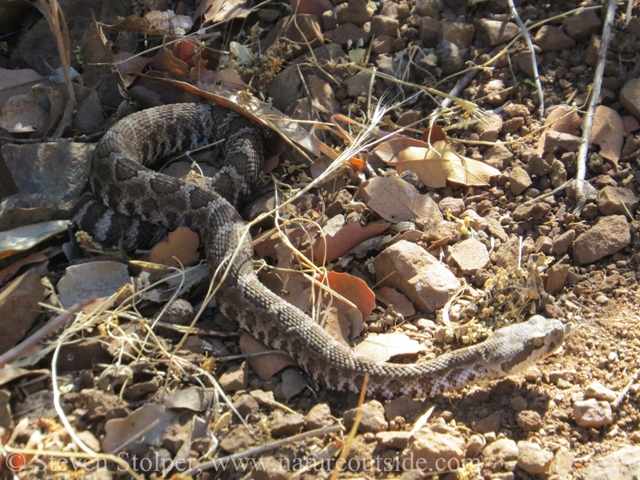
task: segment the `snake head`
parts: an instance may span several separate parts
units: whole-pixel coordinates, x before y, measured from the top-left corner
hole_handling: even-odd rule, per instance
[[[565,336],[566,329],[560,320],[552,319],[548,319],[539,315],[534,315],[526,322],[508,327],[515,329],[511,332],[510,339],[515,344],[519,344],[518,348],[514,348],[514,354],[499,364],[504,374],[510,374],[524,370],[540,360],[545,358],[552,354],[563,344]]]

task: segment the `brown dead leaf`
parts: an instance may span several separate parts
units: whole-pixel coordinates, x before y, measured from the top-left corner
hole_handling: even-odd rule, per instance
[[[612,162],[617,170],[618,166],[618,162],[624,141],[624,124],[617,111],[605,106],[601,105],[595,108],[592,128],[590,136],[590,142],[600,146],[600,155],[604,158]]]
[[[35,71],[31,69],[23,69],[13,70],[0,68],[0,110],[9,99],[14,96],[27,94],[31,89],[31,87],[37,83],[49,85],[50,83],[47,77],[43,77]]]
[[[163,64],[163,70],[169,73],[172,77],[177,78],[187,78],[189,74],[190,69],[186,62],[180,59],[175,57],[172,51],[168,48],[164,47],[161,52],[162,56]]]
[[[153,10],[141,17],[135,14],[107,28],[114,31],[128,31],[148,35],[183,35],[191,30],[193,23],[190,17],[182,15],[177,15],[171,10],[163,11]]]
[[[324,237],[318,236],[314,248],[315,255],[314,262],[331,261],[340,258],[362,242],[380,234],[388,228],[388,224],[384,223],[372,223],[362,227],[359,222],[352,222],[343,226],[344,218],[342,215],[338,215],[343,221],[334,228],[323,228]],[[326,246],[326,258],[325,255],[325,244]]]
[[[393,223],[404,221],[419,219],[428,224],[442,220],[442,214],[431,197],[421,194],[409,183],[395,176],[375,177],[361,185],[360,194],[367,205],[384,219]]]
[[[253,356],[248,356],[247,359],[251,366],[262,379],[267,379],[272,377],[282,369],[289,366],[297,366],[297,364],[287,353],[274,353],[265,355]],[[239,341],[239,347],[243,355],[249,355],[272,350],[246,332],[243,332]]]
[[[426,351],[426,348],[417,341],[410,338],[402,333],[398,332],[390,334],[369,334],[366,339],[355,347],[355,351],[357,354],[375,362],[385,362],[392,359],[397,360],[402,357],[415,356]]]
[[[0,117],[0,127],[11,133],[25,133],[45,130],[49,124],[49,112],[36,104],[27,100],[22,95],[10,98],[5,104],[2,110],[2,114]]]
[[[405,295],[393,288],[389,287],[382,287],[375,290],[376,299],[387,306],[392,305],[394,310],[398,313],[402,314],[405,317],[411,317],[417,313],[413,304]]]
[[[250,7],[251,3],[247,0],[203,0],[200,4],[193,17],[195,19],[203,15],[204,23],[211,22],[215,23],[228,21],[234,19],[242,19],[247,17],[251,10]]]
[[[443,129],[438,125],[433,125],[433,127],[428,127],[424,129],[423,133],[423,137],[424,141],[430,144],[433,144],[439,141],[443,141],[447,139],[447,137]]]
[[[8,280],[12,278],[17,274],[21,267],[31,264],[36,263],[43,263],[48,262],[49,258],[46,253],[53,251],[53,247],[49,247],[41,252],[35,253],[25,258],[20,260],[5,268],[0,271],[0,285],[4,284]],[[58,247],[57,252],[61,251]]]
[[[138,74],[153,60],[146,57],[137,56],[129,52],[122,52],[114,55],[115,64],[123,80],[126,87],[128,87],[134,82]]]
[[[235,70],[227,68],[219,70],[216,74],[215,81],[219,84],[225,87],[236,89],[245,90],[249,90],[251,87],[244,82]]]
[[[55,221],[44,222],[17,228],[9,231],[0,232],[0,259],[28,249],[56,235],[66,232],[68,225],[68,220],[57,220]]]
[[[172,267],[180,268],[181,265],[186,267],[195,264],[199,257],[198,251],[199,241],[199,235],[187,227],[181,226],[169,234],[167,239],[155,245],[151,250],[150,257],[151,262]]]
[[[375,307],[375,296],[373,292],[362,279],[346,273],[341,273],[330,271],[326,273],[330,289],[350,300],[356,306],[362,315],[362,319],[367,319]],[[337,300],[334,298],[334,306]]]
[[[626,133],[633,132],[639,129],[640,129],[640,123],[634,116],[630,115],[627,115],[622,117],[622,121],[624,126],[624,132]]]
[[[559,132],[566,133],[573,135],[579,135],[579,131],[578,128],[582,125],[582,120],[575,110],[565,106],[558,106],[550,111],[545,119],[545,125],[550,126],[551,130]]]

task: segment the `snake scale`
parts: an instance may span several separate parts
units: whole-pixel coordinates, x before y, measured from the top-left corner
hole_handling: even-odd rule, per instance
[[[359,392],[368,373],[367,396],[390,399],[403,394],[415,397],[433,396],[466,386],[481,379],[498,378],[521,370],[552,353],[563,343],[565,330],[561,321],[534,316],[526,322],[500,329],[484,342],[447,353],[431,360],[414,364],[398,364],[368,361],[336,341],[306,314],[272,292],[259,282],[253,270],[253,252],[248,238],[240,240],[244,223],[237,210],[238,205],[250,198],[263,163],[262,143],[258,131],[249,120],[222,107],[202,104],[172,104],[137,112],[116,123],[103,137],[94,151],[89,179],[92,192],[98,201],[85,198],[76,206],[75,222],[99,240],[115,243],[122,239],[126,248],[131,248],[146,237],[147,243],[152,243],[165,232],[185,225],[198,232],[205,246],[206,256],[212,275],[221,264],[229,270],[215,300],[224,314],[271,348],[279,349],[291,355],[305,372],[319,384],[335,391]],[[226,164],[213,180],[215,190],[200,187],[148,169],[154,161],[180,151],[188,151],[222,139]],[[239,252],[230,263],[230,256],[238,247]],[[153,225],[162,227],[159,233]]]

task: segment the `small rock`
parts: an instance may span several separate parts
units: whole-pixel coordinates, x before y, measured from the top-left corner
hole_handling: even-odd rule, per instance
[[[437,0],[416,0],[415,4],[414,13],[421,16],[426,17],[430,17],[437,18],[439,13],[439,8]]]
[[[285,413],[280,410],[274,410],[272,419],[269,422],[269,426],[271,433],[274,438],[281,438],[294,435],[300,432],[304,425],[305,421],[304,417],[297,413],[293,414]]]
[[[621,104],[626,110],[640,120],[640,78],[633,78],[627,82],[621,90],[619,99]]]
[[[462,461],[465,454],[465,442],[455,429],[442,425],[434,425],[430,427],[421,429],[414,433],[409,445],[403,452],[400,458],[403,468],[410,467],[418,467],[424,471],[435,473],[439,471],[449,470],[447,466]]]
[[[326,403],[321,403],[313,406],[308,413],[306,417],[306,429],[311,430],[321,428],[332,424],[336,421],[331,417],[331,411],[329,405]]]
[[[472,423],[474,431],[481,433],[484,433],[492,431],[497,431],[500,429],[502,416],[500,411],[496,411],[486,417]]]
[[[350,43],[355,45],[361,38],[366,46],[371,37],[371,32],[359,27],[352,23],[345,23],[340,25],[335,29],[326,33],[325,37],[343,47],[347,47]]]
[[[360,26],[371,20],[371,13],[367,8],[367,0],[350,0],[345,8],[340,9],[337,13],[337,20],[338,24],[351,23]]]
[[[599,401],[592,399],[582,401],[578,401],[574,403],[573,410],[574,417],[578,425],[584,427],[591,427],[596,428],[608,425],[613,422],[613,417],[611,407],[609,402]]]
[[[503,171],[505,167],[513,161],[514,157],[513,153],[501,142],[497,142],[495,145],[488,149],[485,153],[485,163],[496,168]]]
[[[464,212],[465,208],[464,200],[460,198],[451,197],[447,196],[441,200],[438,204],[439,209],[445,216],[448,211],[455,216],[460,216]]]
[[[371,432],[376,433],[388,430],[389,425],[385,417],[385,413],[383,405],[379,402],[374,400],[362,404],[362,413],[358,430],[361,433]],[[346,426],[349,430],[353,426],[358,408],[354,408],[344,412],[343,418]]]
[[[560,292],[565,285],[570,268],[570,265],[566,264],[556,264],[549,268],[547,272],[547,280],[545,286],[546,291],[551,295],[554,295]]]
[[[451,258],[459,267],[462,272],[466,275],[472,275],[478,270],[485,267],[489,263],[490,259],[486,246],[481,242],[474,238],[469,238],[454,245],[451,252]]]
[[[530,117],[530,113],[526,106],[521,104],[510,103],[504,107],[503,112],[510,118],[514,118],[521,117],[525,119]]]
[[[631,243],[630,227],[625,217],[621,215],[612,215],[601,218],[596,225],[578,237],[573,244],[573,258],[580,264],[589,264],[620,251]]]
[[[389,17],[381,15],[375,15],[371,20],[371,31],[374,35],[378,37],[382,35],[387,35],[396,39],[399,35],[399,23],[396,19]]]
[[[512,409],[519,412],[525,410],[527,407],[527,401],[521,396],[515,396],[517,397],[513,397],[510,401],[510,405]]]
[[[598,192],[597,203],[599,211],[604,215],[620,215],[631,214],[632,217],[638,206],[639,202],[632,189],[621,187],[607,186]]]
[[[165,322],[180,325],[189,325],[193,317],[193,306],[187,300],[181,299],[177,299],[168,305],[162,316],[161,320]]]
[[[461,49],[456,45],[454,43],[444,40],[438,44],[436,48],[436,55],[441,66],[443,75],[451,75],[460,71],[465,67],[466,58],[468,53],[468,49]]]
[[[501,245],[496,253],[495,259],[498,266],[502,268],[508,268],[517,265],[519,254],[519,240],[515,236],[511,236],[506,242]]]
[[[219,379],[219,384],[225,392],[231,392],[240,390],[244,390],[247,388],[249,372],[248,371],[248,363],[244,362],[240,365],[235,365],[228,369]]]
[[[347,90],[347,94],[351,97],[365,96],[369,91],[370,84],[371,80],[372,72],[363,70],[357,73],[353,76],[344,81]]]
[[[405,431],[396,431],[394,432],[378,432],[376,435],[376,439],[385,447],[394,449],[399,450],[406,448],[413,433]]]
[[[256,462],[256,465],[250,477],[255,480],[286,480],[290,478],[290,474],[280,461],[273,457],[261,457],[259,462]]]
[[[232,431],[225,437],[221,440],[219,445],[221,449],[228,453],[233,453],[241,450],[245,450],[246,448],[255,444],[255,440],[252,434],[243,426],[240,426]]]
[[[605,479],[628,480],[634,480],[640,478],[640,447],[636,446],[624,446],[619,451],[600,458],[595,459],[584,474],[584,480],[601,480]]]
[[[465,450],[467,458],[473,458],[480,454],[485,445],[486,441],[485,442],[484,438],[480,435],[475,434],[470,436],[466,444]]]
[[[551,253],[551,249],[553,244],[552,238],[542,235],[536,240],[535,245],[535,252],[540,252],[546,254],[544,255],[548,255]]]
[[[575,47],[576,43],[573,39],[563,32],[561,28],[545,25],[540,28],[533,40],[535,44],[539,46],[543,52],[556,52]]]
[[[385,411],[385,416],[388,420],[392,420],[399,416],[406,419],[415,414],[424,410],[424,403],[414,399],[406,395],[403,395],[390,401],[384,405]]]
[[[519,130],[523,126],[525,122],[524,118],[520,117],[516,117],[508,119],[503,123],[501,133],[504,134],[508,134],[513,133]]]
[[[378,54],[388,54],[393,52],[396,50],[395,45],[395,40],[393,37],[386,35],[382,35],[375,38],[372,43],[372,52]]]
[[[419,28],[419,38],[422,43],[424,47],[431,48],[438,46],[438,40],[440,32],[441,26],[440,22],[434,18],[430,17],[424,16],[421,20]]]
[[[479,123],[476,128],[476,131],[480,138],[478,139],[481,141],[494,142],[497,140],[498,136],[502,129],[503,123],[502,116],[497,114],[489,114],[488,118],[484,121]]]
[[[450,22],[446,21],[441,23],[441,31],[440,36],[442,40],[450,42],[456,45],[458,48],[463,49],[470,47],[474,37],[475,31],[475,27],[471,24],[469,24],[459,21]]]
[[[487,45],[492,47],[510,40],[520,33],[519,27],[515,23],[507,22],[507,23],[495,20],[483,19],[475,21],[476,33],[476,37]]]
[[[573,468],[573,464],[575,460],[575,456],[567,447],[561,446],[556,452],[553,460],[549,468],[549,474],[556,475],[561,478],[570,478]]]
[[[496,107],[502,105],[506,100],[508,92],[503,81],[499,79],[490,80],[490,81],[483,85],[480,91],[480,94],[485,97],[485,101],[491,106]]]
[[[254,414],[258,413],[259,409],[258,403],[251,395],[247,394],[242,394],[233,404],[242,417],[245,417],[250,414]]]
[[[554,239],[552,247],[552,252],[557,255],[561,256],[567,253],[570,247],[573,243],[576,237],[576,232],[572,229],[564,233]]]
[[[575,15],[568,16],[563,22],[563,28],[570,37],[577,41],[584,40],[601,31],[602,23],[594,10],[587,10]]]
[[[407,110],[399,117],[396,123],[400,126],[406,126],[410,125],[415,124],[420,121],[423,117],[422,112],[418,110]]]
[[[553,453],[547,450],[543,450],[539,445],[531,442],[523,441],[518,442],[519,454],[517,464],[517,466],[529,473],[534,474],[542,474],[548,469],[554,457]]]
[[[540,201],[532,205],[521,205],[517,207],[514,211],[512,215],[514,220],[519,221],[540,220],[546,216],[551,210],[551,205],[543,201]]]
[[[511,170],[510,175],[510,187],[513,194],[517,196],[521,194],[528,188],[533,184],[529,175],[522,167],[516,167]]]
[[[335,12],[332,10],[328,10],[322,13],[322,18],[323,26],[325,31],[329,31],[334,30],[337,26],[337,18]]]
[[[586,387],[585,392],[585,398],[592,398],[603,401],[612,402],[618,397],[618,393],[611,390],[607,388],[599,382],[595,381]]]
[[[519,449],[515,441],[505,438],[501,438],[491,443],[484,448],[483,454],[485,466],[492,471],[496,471],[504,469],[512,470],[515,468],[519,453]]]
[[[554,131],[547,131],[545,135],[544,148],[544,152],[555,153],[562,153],[568,151],[578,151],[581,141],[581,137],[566,133]]]
[[[528,432],[537,431],[541,429],[544,425],[542,418],[538,412],[530,410],[522,410],[517,414],[516,420],[518,424],[524,431]]]
[[[405,294],[416,306],[420,310],[426,313],[432,312],[445,305],[453,293],[460,287],[460,283],[446,266],[418,245],[405,240],[401,240],[387,248],[377,256],[374,262],[377,281],[383,281],[382,286],[389,286],[395,288]]]
[[[553,167],[553,163],[555,159],[551,153],[542,157],[538,155],[534,155],[530,158],[526,168],[529,174],[534,175],[538,177],[542,177],[548,174],[552,171]]]
[[[531,58],[531,54],[528,50],[516,53],[513,58],[518,68],[530,78],[534,78],[535,75],[533,67],[533,63]],[[536,65],[539,67],[542,62],[542,53],[541,48],[534,44],[534,50],[536,53],[535,59],[536,61]],[[540,69],[537,70],[540,72]]]

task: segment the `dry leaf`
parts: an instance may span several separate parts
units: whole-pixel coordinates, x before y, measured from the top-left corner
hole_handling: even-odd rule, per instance
[[[375,290],[376,299],[387,306],[392,305],[394,311],[401,314],[405,317],[411,317],[417,313],[413,304],[405,295],[393,288],[389,287],[382,287]]]
[[[297,366],[297,364],[287,353],[275,353],[257,356],[248,356],[247,359],[251,366],[262,379],[267,379],[272,377],[282,369],[289,366]],[[239,341],[239,347],[243,355],[248,355],[272,350],[246,332],[243,332]]]
[[[375,307],[375,295],[363,280],[347,273],[340,273],[329,270],[327,277],[331,290],[343,296],[356,305],[361,314],[363,319],[367,319]],[[333,304],[336,305],[336,298],[334,298]]]
[[[199,235],[187,227],[181,226],[174,231],[169,233],[167,239],[155,245],[152,249],[150,255],[150,262],[178,268],[182,266],[189,266],[195,264],[199,257],[198,251],[199,241]]]
[[[325,260],[329,262],[334,260],[340,258],[362,242],[380,234],[388,228],[388,224],[384,223],[372,223],[362,227],[359,222],[352,222],[343,226],[344,216],[338,215],[342,220],[337,228],[329,229],[323,228],[324,237],[318,236],[313,250],[315,254],[314,261],[319,262]],[[326,258],[324,256],[326,244]]]
[[[11,97],[19,95],[25,95],[29,93],[32,86],[37,83],[49,85],[50,83],[47,77],[43,77],[35,71],[30,69],[23,69],[13,70],[0,68],[0,110]]]
[[[566,133],[573,135],[579,135],[578,128],[582,125],[582,120],[575,110],[565,106],[558,106],[550,111],[545,119],[545,125],[550,126],[551,130],[559,132]]]
[[[385,362],[390,360],[395,357],[400,357],[413,356],[426,351],[426,348],[417,341],[410,338],[402,333],[399,332],[391,334],[376,334],[370,333],[365,340],[355,347],[355,352],[371,361],[378,362]]]
[[[38,105],[25,99],[21,94],[20,96],[11,97],[5,104],[2,110],[2,114],[0,117],[0,128],[6,130],[11,133],[25,133],[45,130],[49,123],[49,112]]]
[[[447,139],[447,137],[443,129],[438,125],[433,125],[432,127],[428,127],[424,129],[423,133],[423,137],[424,141],[428,143],[433,144],[439,141],[443,141]]]
[[[363,184],[360,189],[361,196],[367,205],[384,219],[393,223],[404,221],[419,219],[428,224],[442,220],[442,214],[431,197],[421,194],[409,183],[395,176],[376,177]]]
[[[600,146],[600,155],[604,158],[612,162],[617,170],[618,166],[618,162],[624,141],[624,127],[623,122],[616,110],[601,105],[595,108],[592,129],[590,135],[590,142]]]
[[[204,15],[204,23],[214,23],[223,22],[234,19],[245,19],[250,12],[250,2],[247,0],[203,0],[198,7],[193,17],[195,19]]]
[[[102,298],[107,297],[113,294],[130,281],[130,277],[127,265],[125,264],[113,261],[99,261],[95,262],[74,265],[67,268],[65,274],[58,283],[57,287],[59,292],[60,302],[65,306],[70,306],[80,301],[94,297]]]
[[[56,235],[66,232],[69,224],[69,220],[57,220],[55,221],[44,222],[17,228],[9,231],[0,232],[0,259],[7,257],[15,253],[26,250]]]

